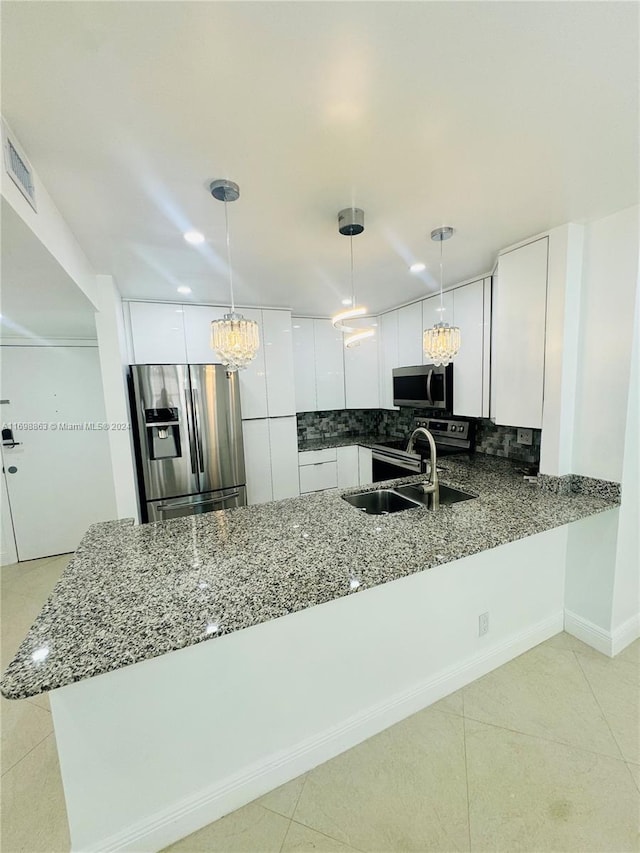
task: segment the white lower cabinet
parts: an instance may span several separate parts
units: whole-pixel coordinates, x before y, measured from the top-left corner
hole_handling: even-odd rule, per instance
[[[351,488],[360,485],[372,483],[372,451],[368,448],[364,448],[357,445],[346,446],[315,451],[303,451],[298,454],[300,478],[300,490],[301,494],[332,488]]]
[[[299,491],[296,417],[289,417],[248,420],[243,420],[243,432],[247,493],[247,504],[257,504],[297,496]]]
[[[372,449],[359,446],[357,447],[358,455],[359,477],[358,485],[365,485],[369,484],[373,481],[372,468]]]
[[[359,472],[359,466],[358,447],[354,445],[337,448],[338,480],[338,487],[343,488],[348,488],[359,485],[360,481]]]
[[[337,452],[335,448],[323,450],[302,452],[298,454],[299,470],[300,493],[303,494],[338,487],[338,473]]]

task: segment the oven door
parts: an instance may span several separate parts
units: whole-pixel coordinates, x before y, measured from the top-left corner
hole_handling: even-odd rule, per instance
[[[421,473],[421,466],[419,461],[415,464],[408,464],[403,461],[398,460],[389,455],[373,451],[372,456],[372,470],[373,482],[379,482],[387,480],[396,479],[412,476]]]

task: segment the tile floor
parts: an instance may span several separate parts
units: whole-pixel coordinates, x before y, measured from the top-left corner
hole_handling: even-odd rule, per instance
[[[560,634],[449,697],[166,849],[176,853],[265,853],[377,851],[470,851],[615,853],[640,850],[637,825],[640,812],[640,640],[611,661],[566,634]],[[2,721],[2,853],[65,853],[70,849],[63,796],[47,697],[17,702],[1,701]],[[2,568],[2,665],[8,662],[69,558],[63,556]]]

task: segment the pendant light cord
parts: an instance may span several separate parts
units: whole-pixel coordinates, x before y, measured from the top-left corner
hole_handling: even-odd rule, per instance
[[[228,213],[228,204],[226,198],[224,200],[226,235],[227,258],[228,262],[230,284],[231,306],[231,313],[235,313],[234,291],[233,286],[233,273],[231,259],[230,237]]]
[[[354,275],[354,267],[353,244],[353,236],[351,233],[350,238],[350,266],[351,278],[352,300],[352,309],[356,304],[355,296]]]
[[[443,240],[441,235],[440,240],[440,322],[443,322],[443,314],[444,310],[443,301]]]

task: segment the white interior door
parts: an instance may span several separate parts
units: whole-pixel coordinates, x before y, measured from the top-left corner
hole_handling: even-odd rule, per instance
[[[11,447],[4,443],[2,454],[18,556],[20,561],[74,551],[91,523],[117,518],[107,430],[98,426],[105,425],[105,412],[98,353],[96,347],[53,347],[3,346],[1,371],[3,404],[1,408],[3,427],[10,426],[17,446]]]

